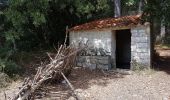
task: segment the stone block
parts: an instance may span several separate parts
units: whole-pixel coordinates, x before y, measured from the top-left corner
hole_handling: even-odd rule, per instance
[[[131,59],[135,59],[136,55],[136,52],[131,52]]]
[[[137,29],[133,29],[132,28],[131,33],[138,33]]]
[[[98,64],[97,67],[98,69],[107,70],[111,69],[111,64],[104,64],[106,65],[102,64]]]
[[[86,61],[85,57],[83,56],[78,56],[77,59],[77,61],[82,63]]]
[[[146,37],[136,37],[132,38],[132,40],[130,41],[137,43],[147,43],[148,41],[148,37],[144,36]]]
[[[148,35],[144,32],[138,32],[136,33],[132,33],[132,37],[141,37],[146,36]]]
[[[139,29],[138,32],[140,33],[144,33],[147,32],[143,29]]]
[[[92,70],[96,69],[96,64],[87,63],[83,63],[83,67],[86,67],[91,69]]]
[[[96,69],[97,66],[100,66],[97,68],[101,69],[100,68],[104,69],[108,70],[107,69],[111,68],[111,57],[109,56],[80,56],[76,59],[78,59],[77,62],[77,66],[81,66],[90,68],[91,69]]]
[[[133,32],[132,35],[132,37],[137,37],[138,36],[138,32]]]
[[[79,67],[83,67],[82,63],[79,62],[78,61],[76,65]]]
[[[111,58],[108,56],[96,56],[96,59],[99,60],[107,60]]]
[[[90,63],[96,64],[97,62],[97,60],[93,58],[91,58],[90,61]]]
[[[136,52],[141,53],[149,52],[148,51],[147,47],[146,49],[144,48],[138,48],[137,47]]]
[[[141,48],[146,49],[149,47],[148,43],[137,43],[136,46],[137,44],[137,48]]]
[[[136,45],[131,45],[131,52],[136,51]]]
[[[107,60],[99,60],[98,59],[97,64],[109,64],[109,61]]]
[[[137,56],[140,58],[146,58],[150,56],[150,54],[146,52],[147,53],[137,53]]]

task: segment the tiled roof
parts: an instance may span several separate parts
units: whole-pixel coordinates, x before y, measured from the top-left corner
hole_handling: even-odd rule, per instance
[[[88,30],[99,29],[117,27],[123,27],[132,26],[136,25],[140,23],[141,15],[133,15],[129,16],[126,16],[114,18],[110,18],[98,20],[90,22],[80,25],[73,27],[70,29],[68,30],[71,31],[75,31]]]

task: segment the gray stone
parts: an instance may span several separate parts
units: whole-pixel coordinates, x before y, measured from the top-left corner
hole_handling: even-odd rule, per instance
[[[109,62],[110,64],[109,59],[105,60],[97,60],[97,64],[109,64]]]
[[[132,37],[132,40],[130,41],[137,43],[144,43],[142,42],[147,43],[148,41],[148,37],[144,36],[146,37]]]
[[[134,32],[136,33],[132,33],[132,37],[139,37],[146,36],[148,35],[144,32],[139,33],[141,32]]]
[[[109,56],[80,56],[76,59],[80,59],[78,60],[77,61],[77,66],[87,67],[91,69],[91,70],[96,69],[97,66],[100,66],[97,68],[101,69],[99,68],[107,70],[110,68],[111,68],[111,57]]]
[[[111,69],[111,64],[104,64],[106,65],[102,64],[104,65],[100,64],[96,66],[98,67],[96,68],[100,69],[107,70]]]
[[[97,54],[97,53],[96,49],[90,49],[86,51],[86,54],[92,56],[98,55]]]
[[[97,60],[95,59],[90,59],[90,63],[96,64]]]
[[[140,33],[144,33],[147,32],[143,29],[139,29],[138,32]]]
[[[106,56],[106,53],[104,49],[103,48],[99,48],[100,55],[102,56]]]
[[[137,53],[138,55],[138,57],[142,58],[146,58],[150,56],[149,53],[145,52],[147,53]]]
[[[133,52],[134,51],[135,53],[136,49],[136,45],[131,45],[131,52]]]
[[[138,36],[138,32],[132,32],[132,37],[134,37]]]
[[[149,52],[148,51],[148,49],[142,48],[138,48],[137,47],[136,52],[141,53]]]
[[[78,56],[77,59],[78,62],[85,62],[86,60],[84,56]]]
[[[83,67],[82,63],[78,62],[77,63],[78,68],[79,67]]]
[[[148,48],[148,43],[146,42],[144,43],[137,43],[137,47],[140,48]]]
[[[96,69],[96,64],[87,63],[83,63],[83,67],[87,67],[91,69],[92,70]]]
[[[133,30],[132,28],[131,33],[137,33],[138,31],[134,29]]]
[[[96,59],[99,60],[109,60],[110,58],[110,56],[96,56]]]

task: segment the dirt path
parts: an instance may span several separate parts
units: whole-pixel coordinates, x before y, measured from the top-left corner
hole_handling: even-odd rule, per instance
[[[135,72],[131,75],[123,75],[116,73],[110,72],[107,76],[101,72],[99,71],[92,71],[78,68],[73,70],[71,74],[68,78],[75,88],[79,96],[84,100],[170,100],[170,56],[166,56],[170,54],[170,50],[161,50],[157,52],[159,52],[160,56],[155,63],[155,65],[153,69],[148,71],[148,70],[140,72]],[[76,100],[71,96],[71,92],[67,84],[66,84],[64,80],[62,83],[56,83],[52,85],[51,84],[47,84],[43,86],[42,87],[37,93],[37,100]],[[16,94],[16,90],[21,83],[20,81],[17,81],[7,88],[5,90],[11,97],[15,92]],[[1,90],[0,91],[0,100],[4,100],[3,91],[4,90]]]
[[[115,74],[113,73],[108,76],[107,77],[102,74],[104,73],[99,72],[79,69],[75,69],[69,78],[70,81],[76,89],[76,92],[77,90],[79,96],[85,100],[167,100],[170,96],[170,74],[167,73],[163,71],[146,71],[135,73],[131,75],[125,75]],[[42,99],[36,99],[39,100],[63,100],[70,99],[68,100],[73,100],[75,99],[71,96],[71,92],[69,88],[65,82],[62,82],[64,83],[42,86],[44,87],[38,91],[42,92],[37,94],[37,98],[41,98]],[[19,86],[20,82],[12,84],[9,88],[6,89],[6,93],[10,94],[10,96],[15,93],[17,86]],[[0,95],[0,100],[4,100],[3,97],[3,92],[1,92]],[[46,96],[42,98],[41,97],[43,96]]]
[[[105,78],[102,73],[97,72],[91,72],[85,71],[78,69],[76,72],[72,73],[72,74],[69,78],[71,82],[73,84],[77,91],[79,96],[85,100],[169,100],[170,94],[170,75],[165,72],[161,71],[152,71],[154,70],[148,71],[144,71],[132,74],[133,75],[129,75],[111,74]],[[42,100],[58,100],[56,99],[64,100],[68,99],[71,100],[75,100],[70,94],[69,87],[64,83],[65,84],[60,84],[56,89],[56,86],[50,88],[48,92],[49,94]]]
[[[108,80],[107,84],[103,85],[91,84],[91,86],[87,89],[80,89],[78,90],[82,92],[79,94],[86,94],[88,98],[88,99],[93,100],[168,100],[168,99],[170,95],[170,75],[164,72],[154,72],[149,75],[147,75],[141,74],[143,75],[136,74],[132,75],[124,76],[124,78],[112,79]],[[103,81],[101,80],[99,81],[97,81],[97,83],[101,81]],[[90,80],[89,82],[91,82]]]

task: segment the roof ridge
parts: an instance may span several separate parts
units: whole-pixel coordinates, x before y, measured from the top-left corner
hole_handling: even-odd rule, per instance
[[[73,27],[68,30],[70,31],[74,31],[87,30],[98,29],[107,28],[115,26],[119,26],[119,27],[123,26],[127,26],[133,24],[135,25],[139,23],[140,22],[141,14],[136,14],[138,15],[131,15],[118,17],[114,18],[110,18],[100,19],[89,22],[79,25]]]

